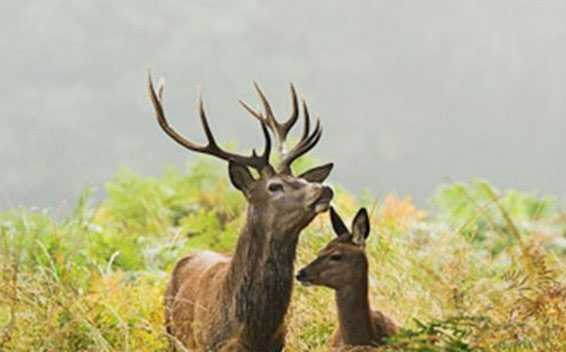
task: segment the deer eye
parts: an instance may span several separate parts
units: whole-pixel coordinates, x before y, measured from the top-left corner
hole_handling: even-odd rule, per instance
[[[330,259],[330,260],[334,261],[338,261],[338,260],[342,259],[342,255],[340,254],[334,254],[329,257]]]
[[[271,192],[276,193],[274,192],[279,192],[283,191],[283,185],[280,183],[272,183],[268,185],[268,190]]]

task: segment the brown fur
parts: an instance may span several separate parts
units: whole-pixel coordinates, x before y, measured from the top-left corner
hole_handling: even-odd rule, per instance
[[[306,284],[320,285],[329,287],[335,290],[335,297],[338,310],[339,326],[331,339],[330,350],[338,350],[346,346],[379,346],[384,344],[386,338],[396,334],[400,330],[395,322],[378,310],[371,310],[369,302],[368,289],[368,261],[364,249],[364,242],[369,232],[369,220],[365,211],[360,211],[354,220],[351,234],[346,228],[331,208],[333,224],[338,237],[331,241],[319,254],[315,260],[298,272],[297,279]]]
[[[182,345],[190,350],[205,351],[233,350],[246,351],[281,351],[284,345],[285,329],[284,318],[290,302],[293,280],[293,264],[299,232],[309,224],[317,213],[327,209],[332,193],[327,187],[288,176],[277,175],[258,180],[252,195],[248,196],[249,206],[245,225],[240,234],[235,253],[230,257],[210,252],[200,252],[180,259],[174,268],[166,292],[165,300],[166,310],[166,330],[172,337],[172,347]],[[264,192],[266,185],[276,179],[291,189],[274,199]]]
[[[399,332],[399,328],[395,322],[380,311],[370,309],[367,293],[364,298],[363,289],[352,286],[352,297],[343,297],[340,293],[336,292],[336,302],[339,313],[339,326],[334,333],[331,339],[330,350],[338,350],[345,346],[379,346],[384,344],[386,338],[394,335]]]
[[[319,213],[327,210],[333,195],[332,189],[321,184],[331,171],[332,163],[311,169],[296,177],[292,174],[291,163],[314,147],[321,137],[322,127],[319,120],[310,134],[310,119],[306,103],[303,99],[304,127],[302,137],[292,149],[287,150],[285,143],[288,133],[298,119],[298,99],[295,89],[291,84],[292,114],[286,122],[277,122],[265,96],[258,85],[254,84],[264,106],[264,113],[258,112],[242,101],[242,106],[260,122],[265,141],[264,151],[260,156],[254,150],[251,156],[244,156],[223,150],[216,142],[208,124],[201,97],[199,96],[199,114],[208,142],[204,145],[196,144],[172,128],[167,121],[162,104],[163,84],[154,89],[152,77],[148,74],[148,90],[159,125],[168,136],[189,150],[215,156],[228,162],[230,179],[234,187],[241,191],[249,203],[245,227],[241,230],[235,254],[231,257],[208,252],[196,253],[180,259],[173,271],[165,293],[165,317],[166,329],[170,336],[172,351],[178,348],[201,351],[279,351],[283,350],[285,333],[284,318],[289,304],[293,281],[293,264],[299,233]],[[276,171],[270,163],[271,140],[268,129],[275,135],[281,159]],[[260,174],[257,180],[247,167],[252,167]]]

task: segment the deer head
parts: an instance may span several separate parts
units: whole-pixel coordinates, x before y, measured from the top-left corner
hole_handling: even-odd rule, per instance
[[[292,149],[288,150],[285,145],[287,136],[291,128],[298,120],[298,103],[295,88],[291,84],[292,113],[289,119],[283,123],[279,123],[275,118],[268,101],[258,85],[254,84],[264,106],[264,113],[260,113],[241,100],[242,106],[259,121],[265,141],[265,148],[259,156],[254,149],[249,157],[223,150],[218,146],[212,133],[205,114],[202,98],[199,93],[198,102],[198,110],[202,126],[208,141],[207,145],[199,145],[191,141],[172,128],[166,119],[162,103],[163,85],[161,84],[155,89],[150,75],[148,81],[149,92],[159,124],[165,133],[179,144],[192,151],[211,155],[227,161],[230,179],[233,186],[242,192],[250,205],[251,215],[254,219],[254,226],[261,226],[267,229],[278,229],[280,233],[297,232],[309,224],[316,214],[327,210],[334,192],[328,187],[321,184],[329,174],[333,166],[331,163],[311,169],[297,176],[292,174],[291,163],[314,147],[321,137],[322,127],[318,119],[313,132],[310,131],[310,119],[307,105],[303,99],[304,126],[302,137]],[[269,162],[271,147],[271,141],[268,129],[275,134],[281,161],[275,169]],[[252,175],[250,168],[256,169],[258,177]]]
[[[332,225],[337,238],[333,239],[327,246],[322,249],[315,260],[299,271],[296,277],[300,282],[306,285],[316,285],[325,286],[337,290],[355,283],[362,282],[367,278],[368,262],[364,251],[365,241],[369,235],[370,227],[368,215],[365,208],[360,209],[352,222],[351,231],[349,231],[340,217],[331,206],[330,211]]]

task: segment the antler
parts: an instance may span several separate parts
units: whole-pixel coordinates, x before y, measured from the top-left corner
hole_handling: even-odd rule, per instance
[[[156,116],[160,126],[166,134],[179,144],[190,150],[201,153],[212,155],[224,160],[235,162],[242,165],[252,167],[261,172],[266,167],[271,168],[269,161],[271,146],[271,140],[265,123],[262,119],[260,121],[265,141],[264,153],[258,156],[254,148],[251,156],[245,156],[239,155],[222,150],[217,144],[209,126],[204,110],[202,98],[199,91],[198,102],[198,107],[201,123],[208,141],[206,145],[199,145],[191,141],[179,133],[168,124],[162,104],[163,83],[160,83],[157,89],[157,94],[154,88],[152,78],[150,73],[148,73],[148,85],[149,95],[155,110]]]
[[[298,119],[298,104],[296,91],[292,83],[290,85],[291,97],[292,103],[292,113],[288,120],[282,123],[278,122],[275,118],[269,102],[256,82],[254,82],[255,88],[259,95],[264,107],[265,115],[254,109],[248,104],[242,100],[240,100],[241,105],[251,114],[270,128],[275,135],[281,159],[280,163],[278,167],[279,171],[285,173],[291,173],[290,167],[292,162],[312,149],[320,139],[322,131],[322,126],[318,118],[315,129],[313,133],[309,135],[310,129],[310,118],[306,102],[303,98],[302,102],[304,121],[303,134],[300,141],[289,151],[286,150],[286,139],[289,132]]]
[[[286,154],[286,148],[285,144],[286,138],[290,130],[296,122],[298,118],[298,104],[296,91],[292,83],[290,84],[290,88],[292,104],[292,111],[291,115],[287,121],[280,123],[275,119],[273,112],[267,99],[256,82],[254,82],[254,86],[260,97],[264,106],[265,112],[265,116],[252,108],[242,100],[239,100],[243,107],[255,117],[261,121],[265,122],[275,135],[280,154]]]

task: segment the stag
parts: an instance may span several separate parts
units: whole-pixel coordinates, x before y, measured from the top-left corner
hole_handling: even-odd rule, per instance
[[[297,279],[305,285],[317,285],[324,286],[334,289],[338,313],[339,326],[331,340],[331,350],[338,350],[345,346],[379,346],[385,344],[385,339],[397,333],[399,328],[391,319],[378,310],[371,311],[368,294],[368,260],[364,250],[366,240],[370,230],[369,219],[365,208],[360,209],[352,223],[352,231],[349,231],[340,217],[334,210],[330,208],[331,223],[337,236],[318,255],[316,259],[298,272]]]
[[[290,118],[284,122],[277,121],[267,99],[256,83],[255,87],[263,104],[263,112],[257,111],[241,100],[242,106],[259,121],[265,140],[264,151],[259,156],[254,150],[249,157],[220,149],[214,138],[207,120],[200,94],[198,100],[198,110],[202,126],[209,143],[200,146],[184,137],[168,124],[162,104],[163,85],[155,89],[150,75],[148,79],[149,94],[160,126],[169,137],[191,151],[212,155],[228,162],[229,177],[234,187],[243,193],[248,205],[245,223],[240,232],[234,255],[228,256],[207,251],[190,254],[180,259],[173,270],[165,292],[165,325],[170,338],[172,350],[185,349],[203,351],[279,351],[283,349],[286,330],[284,320],[290,301],[293,282],[293,265],[299,233],[320,213],[326,211],[333,196],[332,189],[321,184],[332,170],[332,163],[320,166],[295,176],[290,168],[293,162],[313,148],[321,137],[322,127],[319,119],[311,134],[309,114],[306,103],[302,101],[304,124],[302,136],[297,144],[288,151],[285,144],[288,133],[300,116],[295,88],[291,85],[292,112]],[[269,162],[271,142],[268,128],[275,136],[280,154],[280,162],[275,169]],[[255,169],[257,176],[253,176],[249,168]]]

